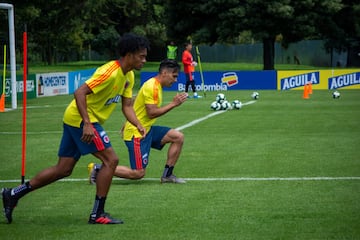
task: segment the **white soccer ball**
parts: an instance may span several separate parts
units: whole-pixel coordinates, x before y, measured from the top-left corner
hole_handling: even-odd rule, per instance
[[[334,91],[332,95],[334,99],[336,99],[340,98],[340,92],[336,91],[335,92]]]
[[[256,100],[259,98],[259,93],[257,92],[253,92],[251,95],[252,98]]]
[[[233,109],[237,109],[237,110],[241,108],[242,106],[242,105],[241,101],[237,100],[234,100],[232,103],[232,107]]]
[[[218,93],[216,97],[216,101],[221,104],[226,100],[226,98],[224,94],[222,93]]]
[[[228,110],[232,108],[231,104],[226,100],[224,100],[221,104],[221,110]]]
[[[221,104],[216,101],[215,101],[211,103],[210,108],[215,111],[222,109],[221,108]]]

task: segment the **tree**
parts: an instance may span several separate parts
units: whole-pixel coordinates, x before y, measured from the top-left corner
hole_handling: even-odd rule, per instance
[[[127,32],[133,32],[146,37],[150,40],[152,51],[149,52],[149,58],[157,54],[158,49],[164,48],[164,43],[166,39],[164,20],[163,13],[164,15],[164,11],[161,0],[135,0],[131,1],[125,0],[113,0],[108,2],[107,6],[102,11],[107,13],[108,19],[109,17],[107,26],[100,26],[104,29],[109,28],[115,28],[118,34],[121,35]]]
[[[81,14],[87,1],[85,0],[74,1],[70,0],[64,0],[58,1],[54,0],[50,1],[44,0],[35,0],[31,1],[27,0],[16,0],[10,1],[15,7],[15,16],[16,26],[25,26],[26,24],[29,38],[29,44],[32,48],[29,53],[38,52],[43,61],[52,64],[59,60],[66,60],[69,53],[79,55],[83,45],[83,41],[85,38],[83,15]],[[22,32],[24,28],[18,27],[16,32]],[[17,41],[19,46],[22,41]],[[21,36],[21,34],[16,35]]]
[[[334,15],[323,19],[323,21],[319,22],[321,34],[326,40],[325,48],[330,52],[332,57],[333,50],[340,52],[347,51],[348,55],[346,66],[360,66],[360,59],[358,55],[360,51],[360,4],[358,1],[350,0],[346,0],[342,2],[343,6],[341,10],[337,11]]]
[[[22,43],[21,38],[24,24],[27,24],[29,53],[30,58],[36,55],[40,56],[41,60],[50,65],[58,61],[81,60],[85,49],[93,48],[101,54],[105,54],[111,58],[116,57],[116,47],[118,39],[123,33],[132,31],[148,37],[153,44],[163,44],[166,38],[165,31],[165,27],[163,23],[163,8],[160,0],[79,0],[75,1],[71,0],[9,0],[8,2],[13,4],[15,8],[15,16],[17,36],[17,49],[22,49]],[[0,29],[0,37],[5,30]],[[5,17],[0,15],[0,19]]]
[[[171,36],[185,36],[190,35],[199,42],[212,44],[216,42],[231,43],[235,42],[238,38],[240,33],[247,30],[251,31],[256,40],[263,41],[263,58],[264,70],[270,70],[274,69],[274,46],[276,37],[281,33],[285,45],[294,42],[307,38],[320,36],[317,26],[318,22],[322,20],[323,16],[328,17],[332,16],[342,8],[341,0],[270,0],[266,1],[256,0],[200,0],[196,2],[190,1],[182,1],[174,6],[174,2],[170,0],[166,5],[166,11],[169,11],[167,28],[174,26],[168,33]],[[176,9],[190,9],[182,15],[175,13]]]

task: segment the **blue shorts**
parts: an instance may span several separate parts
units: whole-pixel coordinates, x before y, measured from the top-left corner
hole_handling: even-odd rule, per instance
[[[81,139],[83,132],[83,124],[81,124],[80,128],[70,126],[64,123],[63,126],[63,134],[60,145],[58,153],[58,157],[72,157],[77,161],[80,157],[80,156],[105,150],[107,148],[111,147],[110,139],[105,131],[99,123],[92,123],[94,130],[95,137],[91,143],[84,143]]]
[[[128,149],[129,155],[130,165],[132,169],[145,169],[147,166],[150,153],[150,149],[153,148],[160,150],[165,146],[160,144],[163,138],[171,128],[159,126],[152,126],[150,130],[146,135],[145,138],[134,138],[130,141],[124,141]]]

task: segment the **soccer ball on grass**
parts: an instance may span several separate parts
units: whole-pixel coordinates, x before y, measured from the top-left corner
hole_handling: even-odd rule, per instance
[[[226,100],[224,100],[221,104],[221,110],[228,110],[232,109],[232,107],[230,103]]]
[[[218,93],[216,97],[216,101],[221,104],[226,100],[226,98],[224,94],[222,93]]]
[[[216,101],[215,101],[211,103],[210,108],[215,111],[222,109],[221,108],[221,104]]]
[[[221,93],[218,93],[216,96],[215,101],[210,104],[210,108],[215,111],[224,110],[240,109],[241,108],[243,104],[238,100],[233,100],[235,101],[230,102],[226,99],[225,94]]]
[[[340,92],[336,91],[332,93],[333,98],[336,99],[340,98]]]
[[[235,109],[239,110],[242,106],[242,105],[241,101],[237,100],[234,100],[232,103],[232,108]]]
[[[253,92],[251,95],[252,98],[256,100],[259,99],[259,93],[257,92]]]

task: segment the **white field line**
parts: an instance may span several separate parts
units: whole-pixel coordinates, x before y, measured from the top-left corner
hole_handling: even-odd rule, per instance
[[[43,108],[58,107],[64,107],[65,105],[65,107],[69,104],[63,104],[61,105],[36,105],[26,106],[26,109],[36,109]],[[7,111],[22,110],[23,108],[24,107],[20,106],[16,109],[9,108],[5,108],[5,112]]]
[[[32,135],[49,134],[60,134],[63,132],[61,131],[47,131],[31,132],[27,131],[26,134],[28,135]],[[21,132],[0,132],[0,135],[20,135],[23,133]]]
[[[198,123],[208,119],[212,117],[223,113],[227,111],[228,110],[220,110],[222,111],[217,111],[207,115],[204,117],[197,119],[194,120],[182,126],[176,128],[176,130],[180,130],[179,131],[192,126]],[[243,105],[249,105],[254,103],[257,101],[250,101],[242,104]]]
[[[176,130],[180,130],[179,131],[192,126],[196,124],[212,117],[223,113],[227,111],[225,110],[220,110],[222,111],[217,111],[207,115],[204,117],[197,119],[194,120],[184,125],[177,127]]]
[[[51,108],[58,107],[65,107],[69,104],[60,104],[56,105],[38,105],[26,106],[26,109],[35,109],[42,108],[46,108],[53,107]],[[19,109],[23,109],[23,107],[19,107]]]
[[[229,182],[252,181],[356,181],[360,180],[360,177],[356,177],[351,177],[264,177],[260,178],[252,177],[242,177],[224,178],[220,177],[218,178],[212,177],[214,178],[183,178],[187,181],[195,181],[206,182],[210,181],[223,182]],[[62,182],[87,182],[90,180],[87,178],[66,178],[58,181]],[[0,183],[8,183],[19,182],[22,180],[18,179],[17,180],[13,179],[14,180],[0,180]],[[144,178],[141,180],[136,181],[160,181],[160,178]],[[113,180],[120,181],[125,181],[126,179],[117,178],[113,178]]]
[[[251,101],[247,101],[249,102],[242,103],[242,105],[248,105],[252,104],[256,102],[257,101],[253,100]]]
[[[222,111],[217,111],[207,115],[204,117],[197,119],[194,120],[182,126],[175,128],[179,131],[192,126],[196,124],[212,117],[223,113],[227,111],[225,110],[220,110]],[[29,131],[25,133],[29,135],[50,134],[60,134],[63,132],[61,131],[49,131],[33,132],[29,132]],[[0,135],[18,135],[23,133],[20,131],[17,132],[0,132]],[[254,101],[249,101],[242,104],[243,105],[249,105],[255,103],[256,101],[252,100]],[[50,107],[50,105],[46,105],[42,107]],[[119,132],[117,131],[106,131],[109,132]]]

